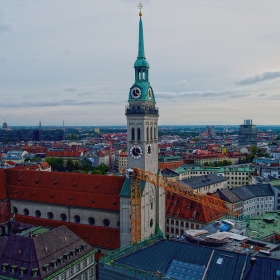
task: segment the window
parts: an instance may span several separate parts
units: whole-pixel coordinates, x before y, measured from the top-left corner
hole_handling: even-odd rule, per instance
[[[89,225],[94,225],[95,223],[95,219],[93,217],[89,217],[88,220]]]
[[[151,219],[150,222],[150,228],[154,227],[153,226],[153,219]]]
[[[80,223],[80,216],[79,215],[75,215],[74,218],[74,222],[76,223]]]
[[[152,140],[153,139],[152,134],[152,126],[150,129],[150,139]]]
[[[105,219],[104,218],[103,223],[105,227],[109,227],[110,226],[110,222],[109,219]]]
[[[149,131],[148,126],[146,130],[147,136],[147,140],[149,140]]]
[[[29,211],[26,207],[23,211],[24,215],[28,216],[29,215]]]
[[[89,274],[91,278],[93,275],[93,268],[92,270],[91,268]]]
[[[74,273],[74,268],[70,268],[69,273],[71,277]]]
[[[153,202],[151,202],[151,210],[153,210]]]
[[[16,214],[18,213],[18,208],[17,207],[13,207],[13,213]]]
[[[135,130],[133,127],[131,130],[131,140],[135,140]]]
[[[60,215],[61,221],[64,221],[64,223],[67,219],[67,217],[65,213],[63,213]]]
[[[137,128],[137,140],[141,140],[141,132],[140,128]]]
[[[47,215],[48,219],[52,220],[54,217],[53,213],[52,212],[48,212]]]
[[[80,271],[80,264],[77,264],[76,266],[76,270],[77,272]]]
[[[154,139],[157,139],[156,128],[154,128]]]
[[[33,270],[32,268],[32,275],[33,277],[37,277],[38,275],[38,268],[34,268]]]
[[[84,280],[87,280],[88,279],[87,275],[87,271],[85,274],[84,272]]]
[[[40,210],[36,210],[35,212],[35,216],[38,218],[42,217],[41,216],[41,211]]]
[[[92,254],[89,258],[89,263],[92,263],[93,261],[93,256]]]
[[[62,280],[65,280],[66,278],[66,273],[65,271],[62,275]]]
[[[83,262],[83,267],[86,267],[87,265],[87,260],[86,258]]]

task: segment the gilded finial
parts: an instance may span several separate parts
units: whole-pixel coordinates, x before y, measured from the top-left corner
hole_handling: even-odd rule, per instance
[[[140,9],[139,16],[142,17],[142,11],[141,11],[143,7],[142,3],[140,1],[140,5],[139,3],[138,8]]]

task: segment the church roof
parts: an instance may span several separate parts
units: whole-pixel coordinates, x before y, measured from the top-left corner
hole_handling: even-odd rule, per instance
[[[7,186],[8,196],[11,199],[15,199],[48,203],[54,204],[58,204],[108,210],[115,211],[119,211],[119,197],[125,178],[118,176],[93,175],[83,174],[74,174],[55,172],[44,172],[11,169],[6,170],[7,174],[6,182]],[[5,188],[5,184],[1,184],[0,186]],[[2,196],[5,192],[1,193]]]

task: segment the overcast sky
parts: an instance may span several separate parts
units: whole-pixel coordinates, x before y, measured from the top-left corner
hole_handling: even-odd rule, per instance
[[[0,124],[6,119],[7,125],[38,125],[40,119],[43,125],[62,125],[64,119],[66,125],[126,125],[125,108],[128,99],[129,89],[134,81],[134,70],[133,65],[137,57],[139,12],[138,8],[139,0],[0,0]],[[160,112],[159,125],[203,125],[228,124],[237,125],[242,124],[244,119],[252,119],[254,124],[279,125],[280,99],[280,0],[143,0],[143,20],[146,58],[150,65],[150,80]]]

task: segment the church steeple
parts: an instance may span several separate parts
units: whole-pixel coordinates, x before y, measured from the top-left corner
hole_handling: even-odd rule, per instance
[[[138,50],[138,54],[137,59],[134,64],[135,72],[135,81],[133,85],[130,89],[129,97],[129,101],[146,101],[155,103],[155,100],[153,91],[149,81],[149,68],[150,68],[149,64],[146,59],[145,55],[144,44],[143,24],[142,21],[142,5],[141,2],[139,6],[140,11],[139,16],[140,16],[139,23],[139,33]]]

